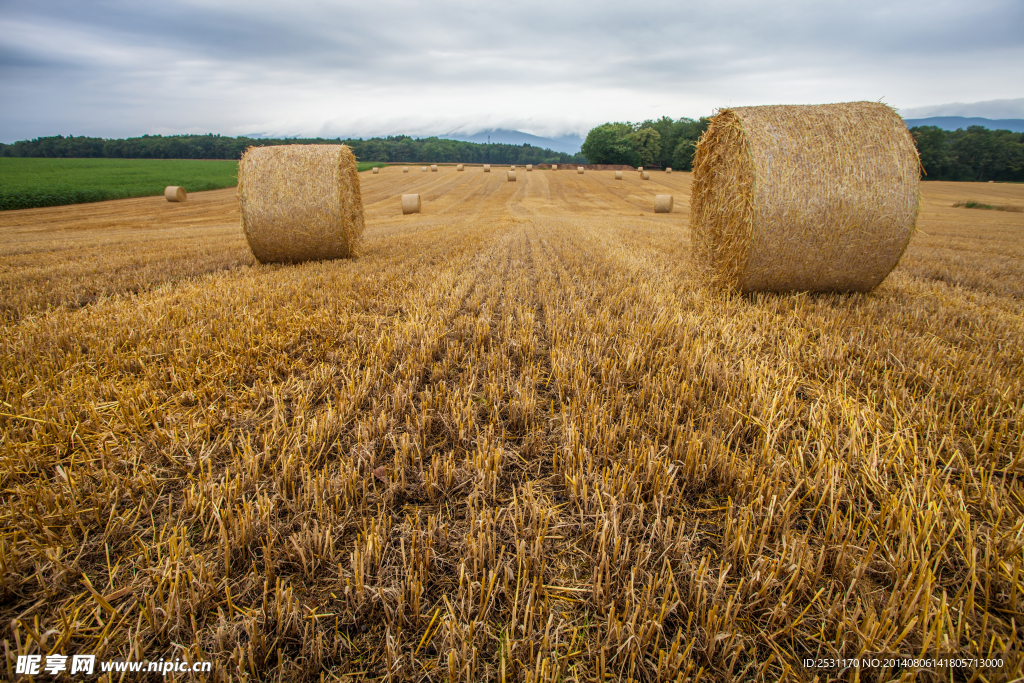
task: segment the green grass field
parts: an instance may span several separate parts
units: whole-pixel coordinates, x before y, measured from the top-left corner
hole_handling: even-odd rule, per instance
[[[0,158],[0,210],[19,209],[92,202],[123,198],[161,195],[167,185],[179,185],[192,192],[230,187],[237,185],[237,160],[123,159]],[[377,162],[358,162],[359,172],[387,164]]]

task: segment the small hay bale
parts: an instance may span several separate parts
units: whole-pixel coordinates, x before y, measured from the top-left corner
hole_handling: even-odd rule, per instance
[[[164,193],[165,199],[169,202],[173,202],[177,203],[186,201],[187,195],[185,189],[179,186],[166,186]]]
[[[426,166],[422,166],[421,168],[421,172],[428,172],[428,167]]]
[[[644,168],[643,167],[639,167],[637,168],[638,172],[643,172],[644,170]]]
[[[615,179],[618,180],[622,180],[623,178],[623,173],[621,170],[615,172]]]
[[[533,170],[533,166],[532,164],[528,164],[527,166],[526,164],[526,169],[528,172],[532,172]]]
[[[667,167],[666,169],[666,173],[670,174],[672,173],[672,169],[671,167]]]
[[[507,172],[507,180],[510,182],[515,182],[516,180],[516,172],[513,170],[511,170]]]
[[[511,165],[510,168],[510,170],[514,172],[516,170],[516,166],[515,165]]]
[[[897,264],[914,231],[919,205],[920,163],[912,137],[898,114],[884,103],[854,102],[837,104],[745,107],[720,110],[699,142],[695,153],[691,203],[694,259],[711,284],[743,291],[869,291],[878,285]]]
[[[438,171],[438,167],[436,164],[432,164],[430,168],[431,172],[436,172]]]
[[[655,213],[671,213],[673,208],[674,200],[673,195],[656,195],[655,200]]]
[[[580,174],[584,174],[585,169],[584,168],[583,166],[578,166],[577,169],[577,173]]]
[[[646,171],[642,172],[641,176],[643,180],[649,180],[650,178],[650,172]]]
[[[372,169],[372,173],[374,174],[378,174],[379,172],[379,171],[378,167],[373,167]]]
[[[464,165],[462,164],[457,164],[456,169],[458,171],[464,171]]]
[[[407,167],[403,167],[403,173],[407,173],[409,172],[409,168],[406,166]]]
[[[420,213],[421,209],[421,199],[419,194],[403,194],[401,202],[403,215],[414,213]]]
[[[552,171],[556,171],[558,170],[558,166],[556,165],[552,165],[551,168]]]
[[[262,263],[319,260],[353,256],[364,229],[364,216],[356,161],[349,147],[342,145],[282,145],[276,146],[250,147],[239,162],[237,193],[243,231],[255,257]]]
[[[491,169],[489,164],[484,164],[483,167],[483,172],[488,173],[489,173]]]

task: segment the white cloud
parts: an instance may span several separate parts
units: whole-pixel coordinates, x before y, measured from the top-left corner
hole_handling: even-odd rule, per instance
[[[909,108],[899,111],[904,118],[923,118],[935,116],[950,116],[979,117],[993,119],[1024,119],[1024,97],[1014,99],[1002,99],[968,103],[957,102],[945,104]]]

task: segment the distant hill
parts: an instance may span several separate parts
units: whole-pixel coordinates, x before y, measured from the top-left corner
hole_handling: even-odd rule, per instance
[[[953,131],[959,129],[965,129],[971,126],[981,126],[993,130],[1008,130],[1024,134],[1024,119],[1002,119],[996,120],[977,117],[945,116],[932,117],[916,119],[905,119],[906,125],[910,127],[921,126],[935,126],[945,130]]]
[[[577,135],[567,135],[556,138],[541,137],[514,130],[500,129],[490,129],[481,131],[472,135],[468,135],[461,133],[453,133],[437,136],[441,138],[478,143],[487,143],[490,135],[490,143],[496,143],[518,145],[526,144],[569,154],[578,154],[584,139]]]

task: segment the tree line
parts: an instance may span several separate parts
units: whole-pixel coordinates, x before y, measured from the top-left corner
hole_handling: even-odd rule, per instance
[[[695,145],[708,126],[711,118],[703,117],[698,120],[683,118],[677,120],[664,116],[657,120],[648,120],[641,123],[619,122],[602,124],[589,131],[580,151],[592,164],[621,164],[657,168],[670,167],[677,170],[691,170]]]
[[[416,138],[402,135],[367,139],[280,138],[276,139],[223,136],[209,134],[171,136],[149,135],[123,139],[65,136],[44,137],[7,144],[0,143],[0,157],[159,159],[238,159],[249,146],[296,144],[347,144],[358,159],[364,161],[403,163],[485,163],[506,164],[587,163],[581,154],[572,155],[526,144],[475,143],[434,137]]]

